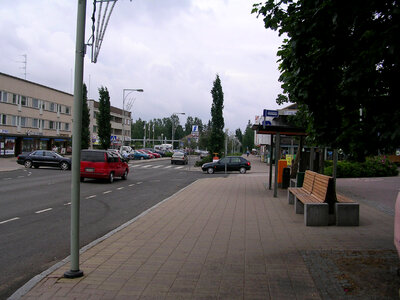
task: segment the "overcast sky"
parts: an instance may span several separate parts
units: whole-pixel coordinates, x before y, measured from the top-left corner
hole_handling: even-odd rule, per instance
[[[261,115],[264,108],[277,109],[276,96],[281,92],[276,52],[282,41],[276,32],[264,28],[262,19],[251,13],[252,4],[258,1],[236,0],[119,0],[115,5],[96,64],[90,63],[90,47],[85,58],[84,79],[89,88],[89,97],[98,100],[98,87],[103,86],[108,88],[113,106],[122,108],[122,91],[127,88],[144,89],[144,93],[135,92],[129,95],[126,102],[134,101],[131,111],[133,120],[140,118],[146,120],[166,117],[175,112],[185,112],[187,116],[199,117],[205,122],[209,121],[212,101],[211,90],[217,73],[220,77],[224,94],[224,111],[225,127],[232,131],[238,128],[244,129],[249,119],[253,124],[255,115]],[[23,54],[27,54],[27,80],[72,93],[75,45],[77,0],[17,0],[9,1],[1,0],[0,11],[0,72],[23,78]],[[88,0],[85,41],[89,39],[92,23],[90,19],[93,9],[93,0]],[[181,124],[186,122],[186,116],[180,116]]]

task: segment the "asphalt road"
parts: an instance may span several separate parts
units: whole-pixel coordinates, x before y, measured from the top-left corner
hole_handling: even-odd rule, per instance
[[[39,273],[68,256],[70,252],[70,180],[71,172],[47,168],[38,169],[22,169],[0,173],[0,271],[0,299],[5,299],[26,282]],[[154,160],[142,163],[133,166],[127,180],[116,179],[112,184],[105,182],[87,179],[81,186],[80,242],[82,247],[102,236],[146,210],[201,177],[209,176],[190,166],[171,165],[169,160],[161,161]]]

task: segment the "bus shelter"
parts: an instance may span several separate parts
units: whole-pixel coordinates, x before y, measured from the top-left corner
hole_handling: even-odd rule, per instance
[[[289,136],[287,137],[295,136],[300,137],[299,149],[303,148],[304,138],[307,134],[303,128],[295,127],[291,126],[277,125],[267,125],[269,126],[261,125],[253,125],[252,129],[258,134],[270,135],[271,137],[270,154],[271,156],[269,172],[269,190],[272,186],[272,166],[273,158],[275,158],[274,186],[274,197],[277,197],[278,183],[278,164],[280,149],[280,142],[282,136]],[[300,157],[301,161],[301,151],[299,151]],[[275,145],[274,144],[274,135],[275,137]]]

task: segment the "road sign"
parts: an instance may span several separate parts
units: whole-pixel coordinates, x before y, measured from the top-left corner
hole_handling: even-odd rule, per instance
[[[278,110],[270,110],[264,109],[263,114],[264,117],[278,117],[279,115],[279,114]]]

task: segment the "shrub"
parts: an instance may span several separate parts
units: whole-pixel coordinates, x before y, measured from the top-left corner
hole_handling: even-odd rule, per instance
[[[212,156],[213,155],[209,155],[207,156],[202,159],[198,161],[196,161],[194,166],[196,167],[200,167],[205,163],[211,162],[213,161]]]
[[[396,165],[388,160],[385,156],[381,157],[376,157],[368,158],[364,163],[345,161],[338,161],[337,170],[337,178],[362,177],[373,177],[398,176],[398,170]],[[325,167],[324,173],[325,175],[332,176],[333,169],[332,165]]]

